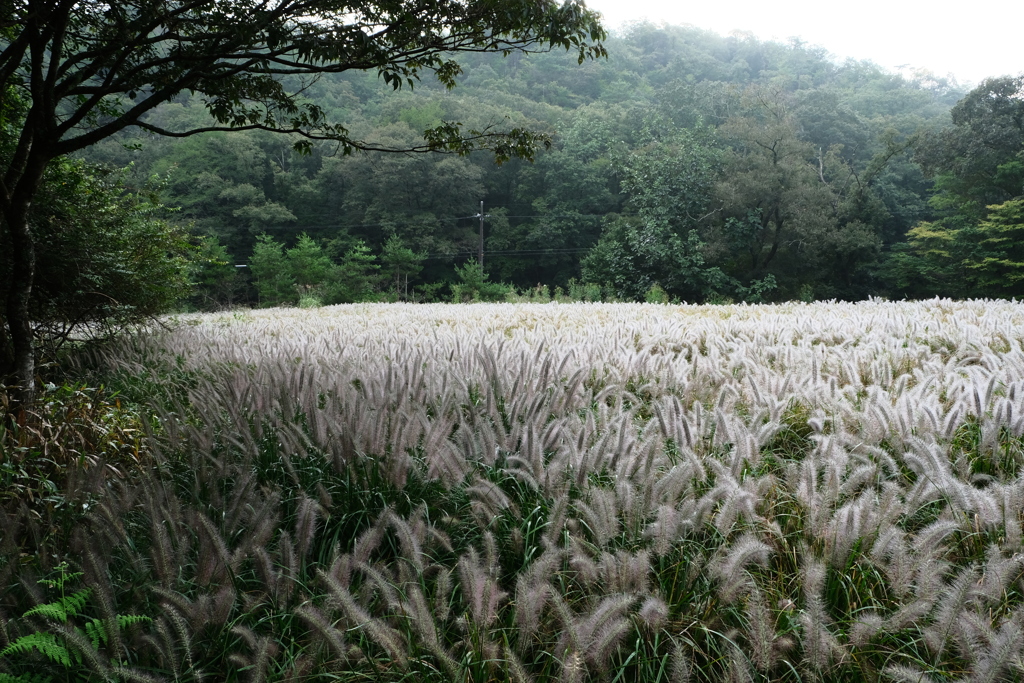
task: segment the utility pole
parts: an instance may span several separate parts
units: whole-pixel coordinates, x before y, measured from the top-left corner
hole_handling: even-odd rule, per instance
[[[480,220],[478,248],[478,262],[482,270],[484,263],[484,219],[489,216],[484,214],[484,203],[481,199],[480,206],[480,210],[477,216]]]

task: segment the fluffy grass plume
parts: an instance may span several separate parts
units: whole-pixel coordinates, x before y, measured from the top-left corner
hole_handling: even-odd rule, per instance
[[[1012,302],[872,302],[737,306],[675,306],[628,304],[361,305],[188,316],[83,360],[131,397],[157,396],[148,412],[159,418],[145,445],[157,462],[135,485],[109,486],[102,505],[85,515],[79,546],[106,555],[89,561],[122,578],[128,594],[115,596],[110,612],[131,600],[148,605],[155,622],[149,633],[124,635],[137,670],[181,680],[230,678],[225,662],[244,666],[250,679],[433,681],[1011,680],[1022,675],[1024,652],[1024,517],[1024,307]],[[15,635],[33,627],[9,621],[2,632]],[[90,537],[121,540],[90,546]]]

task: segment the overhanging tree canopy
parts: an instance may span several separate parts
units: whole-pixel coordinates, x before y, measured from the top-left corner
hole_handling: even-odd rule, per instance
[[[13,254],[5,321],[12,341],[15,367],[5,370],[30,397],[34,370],[28,303],[35,274],[34,240],[26,219],[48,163],[134,125],[162,135],[186,136],[214,130],[260,129],[298,134],[300,150],[319,140],[335,140],[343,151],[379,148],[352,138],[343,122],[328,121],[319,106],[302,98],[303,90],[322,73],[372,69],[396,89],[430,73],[452,88],[461,70],[454,58],[460,52],[519,52],[559,47],[574,51],[579,60],[604,54],[599,17],[578,0],[559,3],[554,0],[120,0],[113,2],[62,0],[16,0],[0,9],[0,111],[9,143],[0,168],[0,209]],[[480,148],[492,149],[498,161],[517,156],[530,157],[543,138],[526,130],[465,130],[455,121],[424,130],[424,142],[406,150],[467,152]],[[190,130],[166,130],[145,122],[146,113],[184,91],[200,95],[215,123]]]

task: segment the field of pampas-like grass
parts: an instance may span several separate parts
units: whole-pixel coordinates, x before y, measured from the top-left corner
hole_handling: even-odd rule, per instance
[[[271,681],[638,681],[808,681],[989,682],[1024,680],[1024,304],[990,301],[869,302],[732,306],[589,304],[358,305],[181,316],[78,361],[146,414],[143,465],[117,476],[76,478],[81,504],[62,555],[51,562],[15,558],[11,538],[32,538],[31,515],[6,512],[7,545],[0,544],[0,679],[51,669],[76,672],[80,680]],[[72,654],[64,663],[37,648],[11,646],[35,634]],[[85,592],[62,622],[38,607],[67,604],[54,590]]]

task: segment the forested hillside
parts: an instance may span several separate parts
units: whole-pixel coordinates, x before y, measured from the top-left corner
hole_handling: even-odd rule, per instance
[[[287,137],[258,131],[208,134],[179,139],[132,134],[90,148],[87,160],[118,167],[130,165],[133,183],[160,177],[165,204],[181,208],[170,218],[203,234],[206,259],[195,305],[298,303],[301,296],[327,303],[372,299],[444,300],[503,296],[502,281],[523,291],[571,287],[577,297],[700,301],[952,296],[1007,296],[1024,294],[1024,249],[1011,233],[1024,228],[1021,77],[991,80],[970,93],[939,78],[895,76],[865,62],[834,63],[822,49],[795,42],[782,45],[740,35],[725,37],[693,28],[638,25],[606,42],[610,58],[578,64],[566,53],[463,56],[460,84],[453,91],[427,81],[395,90],[371,73],[324,75],[305,94],[345,124],[356,138],[386,146],[414,146],[425,129],[450,120],[478,129],[520,126],[549,133],[553,144],[532,162],[515,159],[497,166],[491,156],[361,153],[344,156],[327,143],[300,157]],[[158,108],[150,122],[173,131],[197,126],[207,114],[200,102],[183,98]],[[484,274],[475,269],[481,200],[485,215]]]

